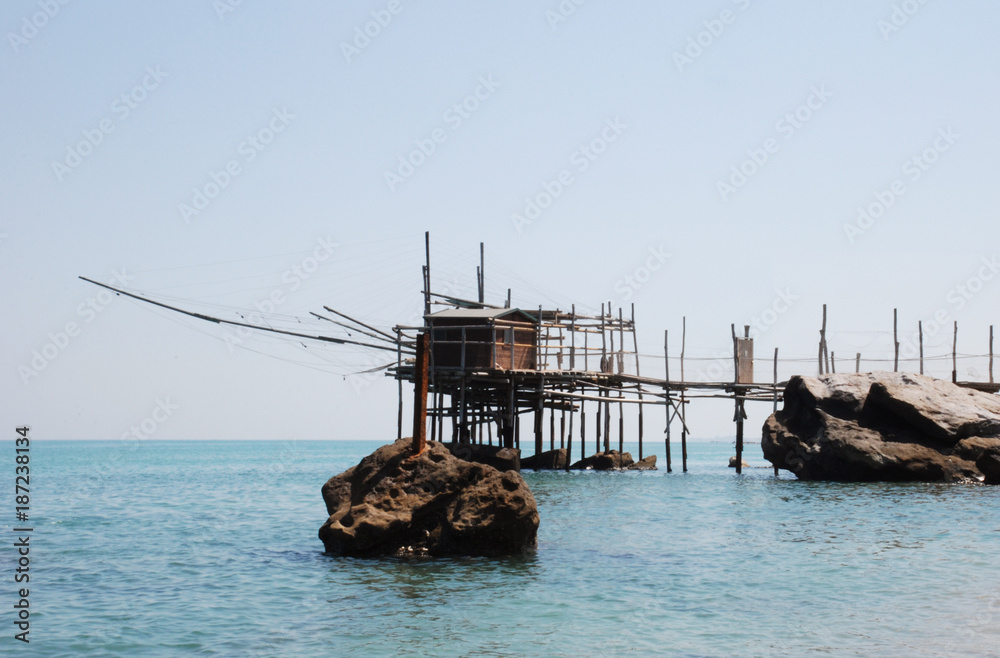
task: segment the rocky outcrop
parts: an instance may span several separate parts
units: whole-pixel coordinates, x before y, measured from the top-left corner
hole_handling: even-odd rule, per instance
[[[647,471],[657,470],[656,463],[657,459],[656,455],[650,455],[624,468],[624,470],[636,470]]]
[[[411,453],[411,439],[402,439],[378,449],[354,467],[330,479],[321,489],[330,517],[318,532],[328,553],[353,556],[402,555],[470,555],[491,556],[516,554],[535,547],[539,518],[534,497],[519,474],[512,470],[502,472],[490,466],[458,459],[441,443],[428,442],[426,451],[415,457]]]
[[[521,465],[524,470],[565,470],[569,463],[569,455],[567,449],[554,449],[556,450],[545,451],[521,460]]]
[[[575,462],[570,468],[576,470],[624,470],[635,463],[630,453],[626,452],[621,453],[615,450],[602,452]]]
[[[766,459],[804,479],[851,481],[985,481],[997,484],[1000,466],[1000,397],[917,374],[876,372],[861,374],[833,374],[816,377],[792,377],[785,388],[783,408],[768,418],[763,429],[762,448]]]
[[[444,444],[454,456],[464,460],[489,465],[501,471],[513,470],[521,471],[520,449],[506,448],[495,446],[456,442]]]

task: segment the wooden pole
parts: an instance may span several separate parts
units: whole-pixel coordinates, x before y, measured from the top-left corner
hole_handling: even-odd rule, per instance
[[[424,273],[425,283],[424,289],[425,301],[425,309],[424,311],[425,315],[429,315],[431,311],[430,266],[430,244],[429,231],[425,231],[425,255],[426,261]]]
[[[894,351],[894,372],[898,372],[899,356],[899,350],[900,344],[898,340],[898,310],[894,308],[893,315],[893,329]]]
[[[670,395],[669,357],[668,338],[668,331],[664,330],[664,337],[665,375],[665,383],[664,387],[666,402],[665,408],[666,412],[665,447],[667,470],[668,473],[672,472],[671,461],[671,445],[670,447],[671,432],[670,428],[671,422],[671,409],[672,405]]]
[[[397,327],[395,330],[397,345],[397,367],[396,371],[397,375],[398,403],[397,424],[398,428],[397,435],[397,440],[402,438],[403,414],[403,389],[402,380],[399,376],[399,371],[401,367],[401,340],[400,331]]]
[[[952,352],[953,362],[952,379],[953,383],[957,383],[957,320],[954,321],[953,344],[953,354]]]
[[[485,280],[484,257],[484,243],[480,242],[480,256],[479,279],[479,301],[481,305],[485,302]]]
[[[639,453],[639,460],[643,460],[643,406],[642,401],[643,399],[642,388],[639,384],[638,397],[640,401],[638,408],[638,431]],[[635,322],[635,306],[633,301],[631,308],[631,323],[635,355],[636,377],[641,376],[639,361],[639,353],[637,341]]]
[[[687,434],[685,397],[684,378],[684,359],[686,347],[686,315],[682,319],[682,346],[680,356],[681,382],[681,408],[680,408],[682,427],[682,471],[687,473]]]
[[[427,403],[429,364],[429,336],[426,332],[419,335],[417,342],[415,373],[414,421],[413,425],[412,450],[414,456],[422,453],[426,447],[426,435]]]
[[[581,416],[580,429],[581,460],[586,457],[586,418],[585,411],[586,407],[585,402],[581,400],[580,405]],[[585,392],[585,389],[581,389],[581,392]]]
[[[993,357],[994,353],[993,348],[994,329],[993,325],[990,325],[989,336],[989,383],[994,383],[993,364]]]
[[[835,352],[831,352],[830,355],[830,359],[831,373],[836,374],[835,356]]]
[[[741,475],[742,469],[743,427],[742,409],[740,395],[742,390],[738,385],[734,389],[735,414],[734,418],[736,422],[736,473]],[[735,330],[735,324],[731,324],[731,328],[734,354],[734,383],[739,383],[739,371],[740,365],[739,360],[738,339]]]
[[[777,413],[778,397],[778,353],[779,351],[777,346],[774,351],[774,368],[773,377],[774,385],[773,408],[773,413]],[[779,474],[779,467],[776,463],[774,466],[774,474],[777,478]]]
[[[739,360],[737,336],[735,330],[735,324],[731,324],[732,341],[734,365],[734,383],[739,383]]]
[[[924,357],[923,340],[922,321],[918,321],[918,329],[919,351],[919,372],[922,376],[924,373]]]
[[[745,414],[743,406],[743,401],[739,394],[739,388],[737,388],[736,407],[736,472],[738,475],[742,473],[742,460],[743,444],[744,422]]]
[[[543,451],[543,398],[542,394],[544,387],[544,379],[537,389],[537,405],[534,414],[534,425],[535,455],[540,455]]]
[[[570,370],[575,370],[576,366],[575,365],[575,321],[576,317],[575,310],[575,304],[573,304],[571,312],[570,335]]]
[[[824,356],[826,341],[827,305],[823,303],[822,312],[822,323],[820,333],[820,337],[818,359],[818,366],[819,374],[824,374]]]
[[[556,429],[555,418],[556,415],[554,406],[550,411],[550,450],[554,450],[554,441],[556,433]]]
[[[860,353],[856,353],[856,373],[860,373],[860,367],[861,353],[859,352]]]

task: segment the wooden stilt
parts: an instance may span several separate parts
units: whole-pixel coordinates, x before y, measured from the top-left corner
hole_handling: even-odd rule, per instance
[[[667,473],[672,472],[671,459],[671,447],[670,443],[671,435],[671,413],[672,403],[670,393],[669,360],[668,331],[664,330],[665,377],[664,389],[665,397],[666,424],[665,431],[665,454]]]
[[[643,458],[643,406],[642,402],[643,398],[642,386],[640,384],[638,392],[638,398],[640,402],[638,406],[638,453],[640,462]],[[635,319],[635,306],[632,302],[631,309],[631,326],[633,338],[633,346],[635,354],[636,377],[641,377],[639,353],[637,342]]]
[[[953,362],[952,379],[953,383],[957,383],[957,320],[954,321],[953,344],[952,360]]]
[[[687,473],[687,435],[686,414],[684,360],[686,348],[686,316],[682,318],[682,346],[680,356],[681,384],[680,399],[681,406],[680,410],[682,426],[682,471]]]
[[[922,376],[924,373],[924,357],[923,340],[922,321],[918,321],[918,329],[919,351],[919,372]]]
[[[411,448],[414,455],[422,453],[426,447],[426,427],[429,360],[429,335],[423,332],[418,338],[415,371],[414,421],[413,426],[413,439]]]
[[[403,414],[403,380],[397,377],[398,401],[397,426],[397,440],[402,438]],[[402,342],[400,334],[400,330],[396,327],[395,331],[397,347],[397,371],[398,373],[402,363],[402,358],[401,354],[402,348]]]
[[[894,352],[894,372],[898,372],[899,360],[899,352],[900,344],[898,340],[898,310],[894,308],[893,313],[893,330]]]
[[[773,413],[777,413],[778,399],[778,357],[779,349],[775,346],[774,355],[773,382],[774,383],[773,404]],[[779,474],[779,467],[776,463],[774,466],[774,474],[777,478]]]

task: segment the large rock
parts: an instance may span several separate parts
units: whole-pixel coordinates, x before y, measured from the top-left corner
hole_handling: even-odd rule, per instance
[[[861,374],[833,374],[816,377],[793,377],[786,386],[783,409],[770,416],[764,425],[762,446],[765,458],[777,466],[793,471],[799,478],[847,481],[998,481],[988,473],[1000,465],[1000,397],[917,374],[876,372]]]
[[[647,471],[657,470],[656,463],[657,459],[657,455],[650,455],[636,462],[625,467],[624,470],[636,470]]]
[[[511,470],[502,472],[490,466],[457,459],[442,443],[428,442],[428,448],[416,458],[411,455],[411,439],[402,439],[378,449],[354,467],[330,479],[321,490],[330,518],[318,531],[328,553],[355,556],[394,555],[506,555],[520,553],[535,546],[539,519],[535,499],[518,472]]]
[[[635,463],[630,453],[626,452],[621,453],[615,450],[609,450],[580,460],[571,465],[570,469],[581,470],[621,470],[626,469]]]
[[[557,449],[539,453],[521,460],[521,467],[526,470],[565,470],[569,463],[569,455],[567,449]]]

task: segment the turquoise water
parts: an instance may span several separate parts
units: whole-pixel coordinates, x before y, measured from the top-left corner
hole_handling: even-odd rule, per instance
[[[541,520],[537,553],[520,559],[364,560],[326,557],[315,533],[326,517],[319,486],[377,447],[365,442],[36,442],[32,444],[31,645],[13,641],[13,615],[5,613],[0,648],[5,655],[58,656],[99,655],[337,656],[344,655],[889,655],[1000,655],[1000,487],[806,483],[756,467],[737,477],[726,465],[731,444],[692,444],[689,473],[524,473],[538,501]],[[12,541],[5,540],[0,555],[0,603],[10,612],[14,594]],[[751,445],[747,460],[763,467],[759,446]]]

